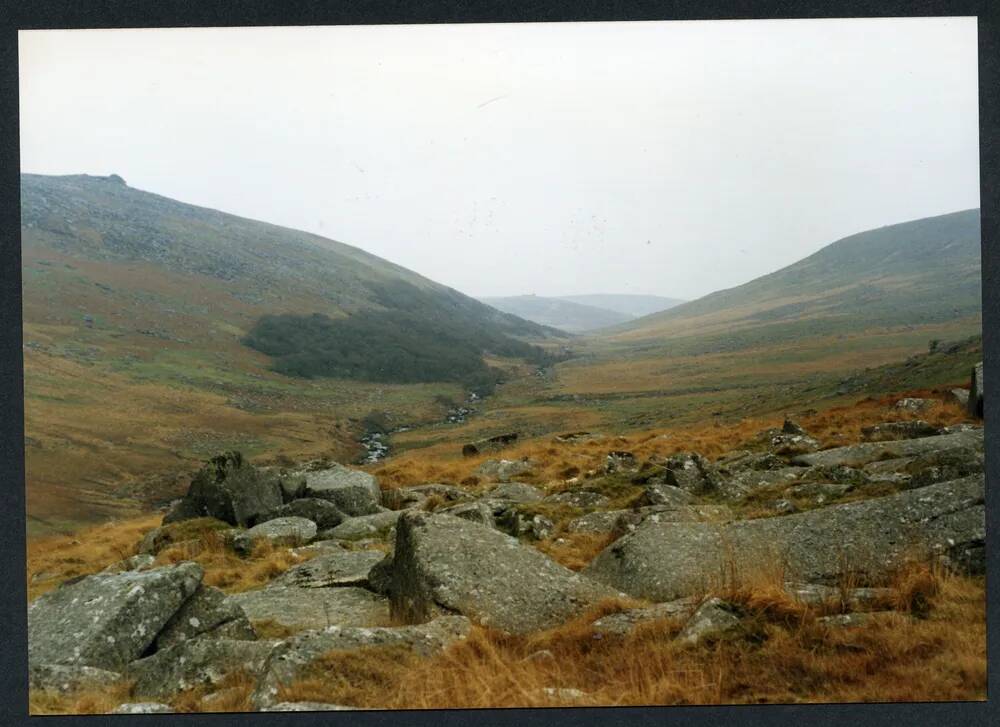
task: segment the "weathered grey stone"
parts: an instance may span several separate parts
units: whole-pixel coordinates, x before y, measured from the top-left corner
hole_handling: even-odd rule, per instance
[[[235,594],[230,597],[244,610],[251,622],[272,622],[294,631],[325,628],[330,625],[366,626],[385,622],[389,615],[388,599],[358,587],[310,588],[281,585],[272,585],[265,588]]]
[[[810,498],[821,504],[834,499],[840,498],[852,490],[854,486],[850,484],[827,483],[821,482],[811,482],[791,487],[785,491],[787,496],[799,498]]]
[[[156,650],[166,649],[180,642],[201,636],[242,640],[256,640],[256,635],[243,610],[223,592],[215,588],[202,585],[181,607],[164,626],[156,640]]]
[[[512,445],[517,441],[519,435],[516,432],[512,432],[481,439],[467,444],[463,446],[462,451],[463,456],[469,457],[488,452],[497,451]]]
[[[857,588],[843,589],[839,587],[812,583],[796,583],[790,582],[785,584],[785,589],[787,593],[800,602],[811,605],[819,605],[827,603],[842,603],[851,609],[868,608],[877,603],[887,603],[893,599],[895,592],[889,588]]]
[[[570,533],[590,533],[595,534],[610,533],[615,531],[620,517],[631,511],[625,510],[613,510],[609,511],[596,511],[571,520],[566,527]]]
[[[317,535],[317,523],[302,517],[290,516],[267,520],[247,531],[247,537],[253,542],[260,540],[267,540],[274,544],[289,545],[297,545],[304,544]]]
[[[509,460],[505,459],[497,460],[490,459],[482,463],[476,471],[476,474],[483,477],[501,482],[508,482],[514,477],[525,474],[530,473],[534,466],[533,462],[525,458],[520,460]]]
[[[598,508],[606,506],[610,500],[607,497],[597,492],[582,490],[575,490],[562,492],[547,496],[542,501],[557,504],[564,504],[584,509],[591,508]]]
[[[473,501],[459,504],[451,507],[435,511],[441,514],[446,514],[465,519],[494,529],[497,525],[494,518],[493,509],[487,502],[479,501]]]
[[[642,524],[648,521],[656,523],[663,522],[724,522],[732,519],[732,513],[729,507],[722,505],[685,505],[676,507],[666,506],[653,506],[643,507],[633,510],[623,511],[616,521],[613,532],[620,535],[633,531]]]
[[[725,500],[731,502],[738,502],[759,490],[768,488],[781,484],[792,484],[798,481],[807,474],[807,468],[797,467],[783,467],[779,469],[762,470],[748,469],[739,471],[729,476],[723,477],[717,488],[717,493]]]
[[[281,505],[283,501],[282,490],[277,478],[273,474],[261,472],[245,461],[239,452],[229,452],[212,459],[194,476],[180,509],[171,511],[164,519],[165,524],[179,520],[206,516],[244,527],[253,525],[261,518]]]
[[[858,467],[883,459],[910,457],[934,451],[956,447],[973,447],[982,450],[983,444],[982,430],[972,430],[950,434],[890,442],[866,443],[831,449],[795,457],[792,462],[806,466],[833,466],[842,465]]]
[[[364,708],[327,703],[311,702],[281,702],[268,707],[264,707],[259,710],[261,712],[308,712],[331,711],[364,711]]]
[[[120,673],[92,667],[75,665],[43,664],[29,664],[29,689],[51,691],[64,694],[80,690],[90,690],[105,689],[121,682],[123,677]]]
[[[677,507],[692,504],[696,498],[689,492],[675,486],[660,482],[651,482],[646,485],[641,500],[641,505],[660,506],[658,505]]]
[[[326,530],[335,527],[348,518],[332,501],[313,498],[299,498],[285,504],[273,511],[267,516],[267,520],[290,517],[298,517],[314,522],[318,530]]]
[[[968,408],[970,393],[968,389],[960,388],[950,390],[951,398],[962,407],[966,409]]]
[[[302,588],[324,588],[350,586],[367,587],[369,573],[374,566],[383,559],[384,554],[378,551],[370,550],[351,551],[339,549],[325,553],[299,565],[293,567],[272,581],[271,586],[292,586]]]
[[[176,712],[168,705],[156,702],[142,702],[136,703],[124,703],[116,707],[110,714],[120,714],[124,715],[135,714],[172,714]]]
[[[144,571],[92,575],[41,596],[28,606],[29,662],[35,664],[61,664],[91,666],[116,672],[145,652],[171,617],[198,588],[202,578],[202,569],[196,563],[186,563]]]
[[[658,604],[646,608],[631,609],[605,616],[593,622],[592,627],[595,632],[606,635],[612,635],[624,636],[632,632],[641,624],[659,620],[681,618],[690,616],[699,603],[698,599],[691,597]]]
[[[933,436],[940,434],[938,428],[922,420],[912,420],[914,421],[889,422],[863,427],[861,431],[863,440],[870,442],[892,441]]]
[[[196,687],[216,686],[228,675],[237,672],[243,672],[251,676],[259,675],[269,654],[279,642],[271,641],[252,641],[199,638],[185,641],[130,664],[126,675],[135,682],[133,693],[141,697],[165,698]]]
[[[908,486],[914,488],[982,473],[985,465],[984,452],[972,447],[956,447],[922,454],[911,459],[901,469],[901,474],[908,476]]]
[[[679,643],[691,646],[695,645],[710,637],[715,637],[731,633],[739,629],[741,622],[734,606],[718,598],[710,598],[701,604],[689,618],[676,638]]]
[[[485,497],[490,500],[497,500],[518,503],[528,503],[541,501],[543,497],[542,492],[533,486],[525,483],[508,482],[499,485],[486,493]]]
[[[465,638],[471,628],[468,619],[458,616],[445,616],[417,626],[363,628],[334,626],[329,628],[301,633],[284,641],[270,653],[257,688],[252,696],[252,703],[259,709],[274,704],[281,686],[289,685],[306,674],[318,659],[333,651],[355,650],[383,646],[405,646],[422,656],[434,654],[454,642]]]
[[[607,547],[582,573],[639,598],[666,601],[703,591],[727,572],[750,572],[764,564],[782,564],[790,579],[810,582],[835,583],[846,568],[860,577],[880,578],[912,557],[947,555],[982,544],[985,536],[984,483],[980,476],[930,486],[885,497],[823,508],[798,514],[723,524],[648,522]]]
[[[604,472],[610,474],[634,471],[638,469],[638,463],[633,453],[625,451],[612,451],[605,457]]]
[[[472,496],[467,492],[457,487],[449,485],[433,483],[410,487],[401,487],[387,490],[381,494],[385,505],[394,510],[409,509],[423,506],[429,498],[434,497],[449,503],[455,503],[469,500]]]
[[[695,453],[679,453],[668,458],[664,463],[663,481],[668,485],[674,486],[693,494],[705,494],[715,491],[721,483],[722,479],[715,467],[699,454]]]
[[[372,514],[378,512],[381,505],[381,492],[376,478],[367,472],[348,468],[335,463],[333,466],[322,470],[305,472],[306,484],[303,495],[307,497],[332,501],[345,515],[356,516]]]
[[[932,406],[933,402],[922,398],[907,397],[899,400],[895,404],[895,408],[906,411],[915,412],[924,410]]]
[[[456,517],[408,511],[399,520],[389,589],[393,616],[411,623],[425,621],[441,607],[458,612],[486,625],[508,632],[524,633],[554,626],[604,598],[616,596],[615,592],[561,566],[533,548],[520,545],[516,539]]]
[[[367,538],[384,536],[394,527],[402,511],[385,510],[374,514],[348,518],[334,528],[323,532],[323,536],[343,540],[355,541]]]

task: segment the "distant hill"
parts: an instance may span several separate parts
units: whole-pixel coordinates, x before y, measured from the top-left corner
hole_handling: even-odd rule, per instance
[[[606,332],[619,342],[668,341],[673,351],[691,353],[736,350],[757,344],[797,340],[803,337],[859,331],[880,326],[910,326],[941,323],[973,318],[981,314],[980,212],[974,209],[892,225],[846,237],[796,263],[735,288],[719,291],[668,310],[628,322]]]
[[[482,298],[481,301],[497,309],[537,323],[572,333],[581,333],[622,323],[631,320],[633,316],[605,308],[573,302],[565,299],[531,295]]]
[[[680,299],[651,295],[615,294],[589,294],[585,295],[562,296],[558,299],[562,300],[605,309],[617,312],[635,318],[670,309],[686,301]]]

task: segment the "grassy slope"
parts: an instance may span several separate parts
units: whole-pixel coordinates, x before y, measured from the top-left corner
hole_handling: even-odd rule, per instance
[[[262,314],[277,312],[324,312],[334,317],[362,310],[385,310],[379,296],[389,284],[413,285],[425,302],[501,336],[546,337],[550,331],[499,312],[390,263],[334,241],[185,204],[132,189],[110,178],[22,176],[22,256],[29,531],[69,528],[82,521],[133,512],[176,495],[200,460],[224,447],[238,446],[250,455],[354,457],[357,432],[350,422],[374,410],[393,412],[402,421],[437,420],[445,415],[435,396],[463,397],[460,385],[452,383],[393,384],[327,379],[302,381],[273,373],[268,358],[243,346],[239,339]]]

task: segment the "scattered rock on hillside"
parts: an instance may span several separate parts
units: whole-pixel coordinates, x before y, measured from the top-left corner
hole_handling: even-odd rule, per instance
[[[804,466],[842,466],[859,467],[881,459],[909,457],[954,447],[971,447],[983,449],[983,433],[982,428],[950,434],[889,442],[878,442],[864,443],[831,449],[795,457],[792,462]]]
[[[964,477],[984,472],[985,461],[983,452],[972,447],[957,447],[949,449],[931,452],[914,457],[901,468],[903,473],[909,476],[909,486],[914,488]]]
[[[183,641],[199,637],[210,638],[224,638],[238,640],[256,640],[256,635],[243,610],[223,592],[215,588],[202,585],[166,623],[155,642],[157,651],[168,648]]]
[[[499,485],[488,492],[484,497],[490,500],[499,500],[517,503],[528,503],[541,501],[544,498],[542,492],[533,486],[528,484],[523,483],[507,482]]]
[[[659,620],[680,618],[689,616],[698,605],[698,598],[688,597],[664,603],[660,603],[646,608],[630,609],[605,616],[593,622],[592,627],[596,633],[624,636],[632,632],[641,624]]]
[[[456,517],[408,511],[399,519],[389,587],[393,615],[410,623],[426,621],[442,609],[456,611],[488,626],[513,633],[525,633],[557,625],[599,600],[617,595],[615,591],[568,570],[533,548],[520,545],[516,539]]]
[[[272,519],[263,522],[247,531],[246,536],[253,542],[260,540],[266,540],[276,545],[298,545],[307,543],[317,535],[317,523],[302,517],[291,516]]]
[[[65,585],[38,598],[28,606],[29,662],[35,664],[61,664],[91,666],[116,672],[145,652],[171,617],[198,588],[202,578],[202,569],[196,563],[186,563],[149,570],[89,576],[71,585]]]
[[[302,588],[325,588],[350,586],[367,587],[370,570],[385,557],[382,552],[371,550],[350,551],[341,549],[325,553],[299,565],[293,567],[272,581],[270,586],[292,586]]]
[[[648,521],[601,552],[582,573],[636,597],[665,601],[696,593],[709,586],[724,572],[750,573],[764,563],[781,563],[790,578],[810,582],[835,583],[847,567],[860,577],[881,577],[911,556],[940,555],[955,559],[966,558],[975,568],[985,535],[984,481],[981,475],[883,497],[779,517],[718,524]]]
[[[324,628],[333,625],[368,626],[386,621],[389,614],[389,606],[385,598],[365,589],[354,587],[322,588],[300,587],[273,583],[264,588],[235,594],[230,597],[242,608],[251,622],[273,622],[293,631]]]
[[[75,665],[41,664],[29,664],[29,688],[33,690],[42,690],[58,692],[63,694],[80,690],[104,690],[121,682],[124,678],[120,673],[92,667]]]
[[[740,627],[741,621],[734,606],[718,598],[710,598],[700,605],[689,618],[676,638],[679,643],[693,646],[710,637],[715,637],[736,631]]]
[[[272,641],[252,641],[199,638],[181,642],[176,645],[130,664],[127,673],[129,678],[135,680],[134,694],[141,697],[165,698],[196,687],[216,686],[228,675],[239,672],[254,676],[260,674],[263,669],[266,658],[278,642]]]
[[[384,536],[394,527],[402,511],[387,510],[373,514],[348,518],[334,528],[323,532],[323,537],[355,541],[367,538]]]
[[[637,470],[638,464],[634,454],[627,451],[613,451],[608,453],[605,459],[604,470],[605,474],[612,474],[622,472],[629,472]]]
[[[276,477],[269,473],[263,473],[244,460],[240,452],[228,452],[211,459],[194,477],[187,493],[180,505],[164,517],[164,524],[194,517],[212,517],[234,525],[245,527],[255,524],[262,517],[280,506],[283,502],[281,487]]]
[[[435,483],[431,483],[410,487],[401,487],[388,490],[382,493],[383,501],[386,507],[396,510],[409,509],[423,507],[429,498],[434,497],[447,503],[455,503],[469,500],[472,496],[466,491],[454,486]]]
[[[259,710],[261,712],[309,712],[332,711],[364,711],[364,708],[327,703],[313,702],[283,702],[264,707]]]
[[[131,702],[118,705],[110,714],[130,715],[128,714],[172,714],[176,712],[168,705],[156,702]]]
[[[680,453],[667,458],[663,464],[664,468],[663,481],[667,484],[681,489],[695,495],[710,493],[716,490],[721,483],[722,479],[715,467],[699,454],[695,453]]]
[[[888,603],[895,597],[895,591],[889,588],[876,588],[866,587],[845,589],[840,587],[813,583],[803,583],[787,582],[784,587],[787,593],[795,599],[803,603],[811,605],[820,605],[826,603],[841,603],[851,609],[868,608],[877,603]]]
[[[663,522],[724,522],[732,519],[732,511],[726,505],[684,505],[682,506],[648,506],[622,512],[617,519],[612,532],[619,536],[633,531],[642,524],[648,521],[656,523]]]
[[[610,500],[607,497],[597,492],[582,490],[560,492],[546,497],[542,501],[557,504],[563,504],[584,509],[589,508],[598,508],[606,506]]]
[[[960,405],[963,409],[967,409],[969,400],[970,393],[968,389],[960,388],[956,388],[949,392],[954,402]]]
[[[348,517],[331,501],[314,498],[300,498],[283,505],[270,513],[267,518],[268,520],[288,517],[297,517],[304,518],[313,522],[320,531],[336,527]]]
[[[439,651],[454,642],[465,638],[471,628],[468,619],[458,616],[444,616],[424,624],[414,626],[361,628],[335,626],[321,630],[309,631],[287,639],[275,648],[269,655],[257,687],[252,697],[253,704],[259,709],[274,703],[281,686],[290,684],[308,674],[310,668],[319,658],[332,651],[342,651],[384,646],[405,646],[422,656],[428,656]]]
[[[369,473],[335,464],[325,469],[305,472],[306,485],[302,494],[306,497],[332,501],[345,515],[356,516],[369,515],[379,511],[381,504],[381,492],[376,478]]]
[[[680,507],[692,504],[696,498],[689,492],[678,487],[661,482],[651,482],[645,486],[645,490],[640,499],[640,505]]]
[[[519,436],[517,432],[512,432],[478,440],[463,446],[462,451],[463,456],[469,457],[489,452],[497,451],[513,445],[517,441]]]
[[[894,619],[902,616],[899,612],[893,611],[880,611],[876,612],[861,612],[832,615],[818,618],[818,623],[834,628],[854,628],[867,625],[877,620],[885,618]]]
[[[483,477],[505,483],[510,481],[514,477],[521,475],[530,473],[534,466],[534,462],[526,458],[519,460],[506,460],[508,459],[494,460],[492,459],[484,461],[477,469],[475,473]]]
[[[911,439],[939,435],[938,428],[922,420],[900,422],[889,422],[863,427],[861,431],[863,440],[868,442],[891,441],[906,439]]]
[[[600,511],[599,510],[571,520],[566,527],[570,533],[585,533],[600,534],[613,532],[620,517],[631,511],[625,510]]]
[[[450,515],[468,520],[492,528],[498,527],[494,515],[493,509],[487,502],[481,501],[475,501],[458,504],[451,507],[436,511],[437,513]]]
[[[926,409],[932,406],[933,402],[922,398],[907,397],[899,400],[894,405],[896,409],[912,412],[918,412]]]

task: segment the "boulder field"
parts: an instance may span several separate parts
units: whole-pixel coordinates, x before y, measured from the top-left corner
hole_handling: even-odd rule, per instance
[[[934,559],[953,570],[980,575],[985,569],[985,521],[982,429],[965,425],[942,432],[922,422],[901,426],[891,421],[867,431],[862,444],[824,450],[796,424],[787,422],[714,461],[689,451],[640,462],[628,452],[613,451],[604,470],[545,486],[516,481],[508,471],[493,488],[477,494],[452,485],[433,483],[383,492],[373,474],[335,464],[313,462],[296,469],[256,468],[236,452],[213,458],[193,478],[186,496],[169,508],[162,527],[145,535],[136,555],[112,565],[104,572],[68,581],[29,605],[29,658],[31,688],[66,692],[132,680],[134,701],[120,706],[122,712],[160,711],[176,693],[196,687],[210,691],[236,670],[254,679],[253,705],[260,710],[296,711],[307,707],[284,701],[282,687],[304,676],[325,653],[392,645],[428,656],[465,637],[474,624],[519,636],[557,627],[603,601],[627,596],[647,603],[597,619],[591,628],[610,638],[622,637],[644,621],[668,618],[684,622],[676,638],[692,647],[711,634],[739,633],[741,610],[711,595],[728,576],[780,568],[790,596],[811,604],[836,596],[846,608],[866,611],[893,601],[879,583],[908,561]],[[312,551],[312,559],[282,572],[261,588],[230,595],[202,583],[203,569],[193,561],[157,566],[154,555],[177,541],[173,529],[186,520],[208,517],[223,521],[222,542],[240,557],[251,557],[256,543]],[[536,541],[578,536],[606,536],[611,543],[580,571],[569,570],[534,546]],[[848,628],[864,619],[858,614],[828,621],[829,628]],[[838,587],[848,573],[859,587],[846,594]],[[572,513],[556,526],[552,512]]]

